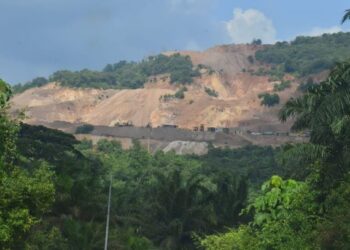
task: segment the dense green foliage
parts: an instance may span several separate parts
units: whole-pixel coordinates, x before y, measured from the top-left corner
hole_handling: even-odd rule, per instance
[[[120,143],[115,141],[101,140],[95,145],[89,140],[77,141],[72,135],[40,126],[30,126],[10,118],[8,114],[8,102],[12,92],[7,83],[0,81],[0,249],[25,249],[29,250],[50,249],[102,249],[104,244],[104,234],[108,187],[112,190],[109,238],[109,249],[145,250],[150,249],[207,249],[212,250],[251,249],[255,250],[314,249],[350,249],[350,62],[343,62],[334,68],[326,81],[316,84],[310,81],[303,95],[291,99],[284,105],[279,114],[280,121],[294,118],[293,131],[311,131],[310,143],[285,145],[279,148],[251,146],[239,149],[222,149],[210,147],[208,154],[201,156],[181,156],[170,153],[157,152],[151,155],[135,140],[131,149],[123,150]]]
[[[108,187],[112,175],[112,196],[109,247],[113,249],[193,249],[198,246],[208,249],[349,249],[350,217],[349,135],[350,89],[350,63],[344,63],[337,66],[331,73],[328,80],[312,87],[303,96],[288,101],[279,114],[282,121],[295,116],[294,130],[311,130],[310,143],[291,145],[278,148],[251,146],[239,149],[226,149],[210,148],[208,154],[203,156],[180,156],[170,153],[158,152],[151,156],[136,140],[132,149],[124,150],[118,142],[101,140],[94,146],[90,140],[79,142],[71,135],[39,126],[19,125],[8,118],[6,110],[10,89],[1,84],[2,96],[1,136],[3,151],[1,158],[1,179],[2,191],[0,198],[2,209],[0,224],[0,240],[2,249],[99,249],[103,247]]]
[[[283,81],[284,79],[285,73],[283,65],[274,65],[269,68],[265,67],[260,67],[256,70],[251,69],[247,71],[252,75],[259,76],[267,76],[269,77],[269,81]]]
[[[85,69],[78,71],[61,70],[54,73],[50,76],[48,80],[42,77],[39,77],[23,85],[20,84],[13,87],[16,93],[22,92],[29,88],[42,86],[50,81],[51,82],[60,82],[63,86],[88,88],[114,88],[121,89],[125,88],[130,89],[142,88],[143,86],[151,76],[156,77],[165,74],[169,74],[170,79],[170,83],[188,84],[192,83],[193,77],[200,76],[199,70],[195,68],[189,56],[184,56],[177,54],[166,56],[161,54],[156,56],[151,56],[144,60],[138,63],[134,62],[121,61],[114,64],[109,64],[101,71],[96,71]]]
[[[281,169],[277,161],[280,149],[274,149],[271,147],[245,146],[247,147],[240,148],[233,150],[228,148],[224,149],[216,148],[211,148],[206,155],[195,158],[200,160],[206,169],[213,169],[218,167],[218,165],[223,172],[233,171],[241,176],[245,176],[251,185],[258,187],[273,174],[282,174]]]
[[[191,249],[194,247],[193,233],[200,235],[221,231],[226,227],[236,225],[245,218],[240,218],[239,213],[245,205],[248,192],[248,183],[261,183],[265,177],[275,173],[274,151],[270,148],[248,148],[236,151],[232,150],[211,149],[208,155],[201,157],[187,157],[159,152],[152,156],[148,153],[135,141],[134,147],[129,150],[123,150],[118,142],[102,140],[95,146],[89,141],[78,142],[73,136],[41,126],[18,125],[7,117],[6,106],[11,91],[4,83],[1,87],[2,107],[1,134],[3,150],[1,156],[1,179],[2,191],[0,198],[2,209],[0,224],[0,244],[2,249],[12,248],[27,249],[99,249],[103,247],[106,206],[109,175],[113,176],[111,223],[109,242],[110,248],[125,249]],[[257,171],[247,168],[260,160],[264,167]],[[219,165],[214,162],[224,156],[225,160]]]
[[[350,194],[350,153],[349,149],[350,137],[349,127],[350,103],[350,62],[345,62],[336,66],[331,72],[327,80],[311,88],[302,96],[288,101],[280,112],[280,119],[283,121],[292,116],[295,120],[292,130],[311,130],[310,143],[298,144],[285,146],[280,154],[279,161],[288,171],[284,171],[287,177],[296,177],[299,181],[291,179],[284,180],[278,176],[273,176],[270,180],[263,184],[261,190],[242,213],[253,216],[251,222],[247,225],[242,225],[224,234],[218,234],[199,239],[199,244],[206,249],[344,249],[350,249]]]
[[[13,86],[13,91],[15,94],[18,93],[24,92],[26,90],[31,88],[40,87],[48,83],[50,81],[44,77],[39,77],[35,78],[31,81],[24,84],[18,84]]]
[[[288,73],[296,73],[303,76],[331,69],[335,64],[335,63],[343,61],[350,57],[350,33],[339,33],[335,34],[325,34],[320,37],[298,37],[293,41],[289,43],[287,42],[278,42],[274,45],[270,46],[265,49],[256,52],[256,59],[259,61],[275,65],[283,65],[284,71]]]
[[[80,143],[71,135],[41,126],[31,126],[22,124],[12,137],[18,137],[14,150],[18,155],[13,162],[33,175],[33,181],[25,178],[26,182],[44,188],[42,198],[39,192],[30,201],[26,200],[17,204],[22,207],[31,206],[31,202],[40,201],[41,217],[36,222],[26,225],[26,232],[16,231],[12,240],[22,237],[21,247],[28,249],[99,249],[103,247],[106,206],[110,175],[113,175],[111,217],[109,245],[113,249],[194,249],[194,234],[200,235],[213,233],[238,224],[247,219],[238,215],[245,206],[250,183],[259,184],[268,176],[278,173],[274,150],[270,148],[251,147],[237,150],[212,148],[207,156],[178,156],[172,153],[165,154],[161,152],[151,155],[141,147],[136,140],[132,149],[123,150],[118,142],[102,140],[95,146],[89,141],[84,140]],[[19,189],[22,184],[17,180],[7,187]],[[260,161],[260,169],[253,166]],[[0,195],[0,200],[5,201],[5,197]],[[5,220],[4,225],[8,226],[10,222]]]
[[[258,95],[259,99],[261,99],[261,105],[262,105],[266,106],[271,107],[277,104],[279,104],[280,100],[279,95],[275,93],[272,94],[268,93],[263,93]]]
[[[4,81],[0,80],[0,191],[0,248],[3,249],[23,249],[24,245],[24,240],[29,233],[33,226],[39,223],[42,216],[49,211],[54,199],[54,188],[52,182],[52,172],[45,163],[38,164],[35,169],[29,170],[20,168],[15,164],[15,160],[20,156],[16,148],[16,135],[19,127],[16,121],[12,121],[8,116],[6,111],[7,107],[7,102],[11,94],[10,88]]]
[[[192,82],[192,78],[199,75],[198,71],[193,69],[193,65],[190,58],[187,56],[182,56],[179,54],[175,54],[170,56],[160,55],[150,57],[139,63],[122,61],[115,64],[108,64],[102,72],[98,71],[84,70],[75,72],[67,71],[59,71],[54,73],[50,78],[50,80],[60,82],[63,86],[78,87],[112,88],[141,88],[150,76],[156,76],[162,74],[170,74],[170,82],[175,83],[188,84]]]

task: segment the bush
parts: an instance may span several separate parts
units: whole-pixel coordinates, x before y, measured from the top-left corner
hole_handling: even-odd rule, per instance
[[[178,99],[184,99],[185,95],[184,94],[185,91],[186,93],[187,89],[186,87],[183,87],[175,93],[174,97]]]
[[[254,57],[251,55],[247,57],[247,58],[249,62],[249,63],[253,64],[254,62]]]
[[[218,97],[218,92],[213,89],[205,87],[205,92],[210,96],[214,97]]]
[[[75,133],[78,134],[87,134],[91,133],[94,129],[94,126],[89,124],[83,124],[85,125],[78,126],[76,129]]]
[[[185,94],[184,94],[188,89],[185,87],[183,87],[179,89],[174,95],[168,94],[165,95],[160,97],[160,100],[162,100],[166,102],[175,98],[178,99],[183,99],[185,98]]]
[[[291,87],[291,81],[282,81],[281,83],[277,84],[274,85],[274,91],[282,91],[286,89]]]
[[[261,99],[261,105],[262,105],[266,106],[271,107],[277,104],[279,104],[280,100],[279,95],[274,93],[275,94],[264,93],[263,94],[259,94],[259,99]]]

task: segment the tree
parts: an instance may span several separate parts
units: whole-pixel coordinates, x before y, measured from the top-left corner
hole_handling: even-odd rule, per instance
[[[275,93],[271,94],[268,93],[258,94],[259,99],[263,99],[261,101],[261,105],[262,105],[266,106],[271,107],[277,104],[279,104],[280,100],[279,95]]]
[[[304,153],[308,152],[309,156],[315,159],[322,159],[323,163],[320,170],[320,180],[323,186],[328,182],[328,185],[332,185],[343,178],[350,166],[347,164],[350,160],[348,151],[348,147],[350,131],[349,129],[350,123],[350,62],[345,62],[337,65],[331,72],[327,80],[312,88],[304,95],[297,98],[290,99],[281,110],[279,114],[280,121],[285,121],[292,116],[296,119],[291,129],[298,131],[303,130],[311,130],[310,144],[306,152],[304,147]]]
[[[278,176],[271,176],[273,177],[262,185],[261,192],[247,208],[243,213],[251,213],[253,217],[252,223],[247,226],[243,225],[236,229],[223,234],[209,236],[199,240],[200,244],[207,249],[239,250],[248,249],[316,249],[313,240],[313,232],[317,219],[316,212],[312,209],[313,197],[307,184],[302,182],[297,182],[293,180],[284,180]]]
[[[254,40],[250,43],[253,45],[262,45],[262,40],[260,39],[252,39]]]
[[[10,119],[7,114],[7,107],[11,92],[10,88],[4,81],[0,80],[0,175],[0,205],[1,209],[0,218],[0,249],[23,249],[25,242],[25,237],[29,234],[32,227],[39,222],[41,217],[50,209],[54,199],[54,187],[52,181],[53,172],[49,170],[49,166],[45,162],[40,163],[39,167],[32,171],[27,171],[13,164],[18,157],[18,153],[16,147],[16,141],[18,129],[18,124]]]

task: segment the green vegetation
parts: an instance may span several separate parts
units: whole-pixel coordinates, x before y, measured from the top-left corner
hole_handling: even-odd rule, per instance
[[[112,189],[109,236],[109,249],[144,250],[164,249],[255,250],[314,249],[350,249],[350,62],[344,62],[336,66],[325,81],[311,87],[303,95],[289,100],[280,111],[279,119],[283,122],[293,117],[293,131],[310,131],[310,142],[287,145],[279,148],[251,146],[238,149],[223,149],[210,147],[207,156],[181,156],[170,153],[157,152],[151,155],[135,140],[131,149],[123,150],[120,143],[115,141],[101,140],[95,145],[89,140],[77,141],[74,136],[40,126],[30,126],[10,118],[8,114],[8,103],[12,89],[0,79],[0,249],[52,249],[69,250],[102,249],[104,244],[108,192],[110,184]]]
[[[350,20],[350,9],[346,10],[342,20],[342,23],[344,23],[348,20]]]
[[[337,63],[345,60],[350,57],[350,33],[338,33],[336,34],[325,34],[320,37],[298,37],[290,43],[284,42],[278,42],[274,45],[270,46],[263,50],[257,51],[255,56],[258,61],[265,63],[276,65],[282,65],[285,73],[295,73],[302,76],[321,72],[321,71],[330,69]]]
[[[214,97],[218,97],[218,92],[213,89],[205,87],[205,92],[210,96]]]
[[[251,55],[247,57],[247,58],[249,62],[249,63],[253,64],[255,60],[255,58]]]
[[[305,93],[306,92],[308,91],[317,85],[317,83],[314,83],[314,81],[310,76],[305,83],[301,83],[298,87],[298,90]]]
[[[350,249],[350,241],[349,237],[350,229],[350,174],[349,153],[350,123],[349,115],[350,105],[350,61],[338,65],[333,69],[326,81],[312,87],[302,96],[289,100],[280,112],[279,117],[283,122],[292,116],[295,120],[292,129],[297,131],[304,130],[311,130],[310,143],[286,145],[280,152],[277,158],[282,167],[285,179],[275,175],[263,184],[261,190],[255,194],[242,214],[250,217],[250,223],[241,225],[224,233],[215,234],[202,238],[198,238],[199,244],[206,249],[346,249]]]
[[[256,71],[251,70],[249,71],[251,75],[260,76],[269,76],[269,81],[283,81],[285,73],[283,67],[280,66],[282,65],[274,65],[270,68],[265,68],[261,67]]]
[[[175,94],[174,97],[178,99],[184,99],[185,95],[184,94],[188,89],[185,87],[180,88]]]
[[[197,66],[199,70],[204,69],[206,70],[209,75],[211,75],[215,73],[215,70],[210,67],[211,66],[201,64],[197,64],[199,65]]]
[[[350,214],[349,137],[350,63],[344,63],[337,66],[331,73],[328,80],[312,87],[301,97],[288,101],[279,114],[282,121],[290,117],[295,117],[294,130],[311,130],[310,143],[287,145],[281,148],[251,146],[239,149],[226,149],[210,148],[208,154],[203,156],[180,156],[170,153],[158,152],[151,156],[136,140],[132,149],[123,150],[119,142],[100,140],[95,146],[89,141],[78,142],[73,136],[41,126],[31,126],[10,120],[6,114],[6,107],[11,91],[5,84],[1,84],[1,111],[0,130],[1,147],[0,183],[2,190],[0,197],[2,209],[0,225],[0,240],[2,249],[99,249],[103,246],[108,187],[112,176],[112,196],[109,246],[113,249],[194,249],[198,247],[210,249],[348,249],[350,245],[349,235]]]
[[[41,77],[23,85],[16,85],[14,88],[16,93],[22,92],[29,88],[42,86],[48,82],[60,82],[63,86],[89,88],[114,88],[121,89],[125,88],[130,89],[142,88],[150,76],[154,76],[164,74],[170,74],[170,83],[188,84],[192,83],[194,77],[200,76],[199,70],[195,69],[189,56],[183,56],[179,54],[176,54],[169,56],[162,55],[152,56],[138,63],[134,62],[121,61],[117,63],[106,65],[103,71],[95,71],[86,69],[79,71],[60,70],[54,73],[49,77],[49,80]]]
[[[253,45],[262,45],[262,40],[260,39],[252,39],[254,40],[250,43]]]
[[[271,148],[250,147],[236,150],[211,148],[207,156],[178,156],[174,154],[158,152],[154,155],[149,154],[136,140],[132,149],[123,150],[119,142],[102,140],[95,145],[86,140],[79,142],[71,135],[41,126],[33,126],[15,123],[7,118],[5,124],[2,119],[0,133],[4,148],[1,155],[2,191],[0,197],[2,208],[0,227],[1,233],[0,241],[2,249],[98,249],[103,247],[108,188],[111,174],[113,178],[109,246],[113,249],[193,249],[195,245],[194,234],[201,235],[213,233],[244,221],[239,214],[246,204],[249,187],[259,185],[268,176],[278,173],[278,166],[275,159],[275,151]],[[5,99],[1,102],[6,105],[11,90],[4,84],[2,92]],[[259,168],[253,167],[256,162],[260,163]]]
[[[16,146],[16,135],[19,129],[18,122],[10,120],[6,113],[7,103],[11,94],[10,88],[4,81],[0,80],[0,191],[0,205],[1,209],[0,218],[0,245],[1,249],[23,249],[23,244],[24,240],[32,228],[40,222],[40,218],[49,211],[54,199],[54,187],[52,183],[52,172],[46,164],[42,162],[38,162],[32,170],[20,168],[15,161],[19,156]]]
[[[14,94],[23,92],[28,89],[38,87],[40,87],[48,83],[50,81],[44,77],[36,77],[38,78],[34,78],[33,80],[22,85],[23,84],[18,84],[13,86],[13,90]]]
[[[259,99],[263,99],[261,101],[261,105],[262,105],[266,106],[271,107],[277,104],[279,104],[280,100],[279,95],[275,93],[272,94],[268,93],[263,93],[258,95]]]
[[[82,125],[77,127],[75,133],[78,134],[88,134],[90,133],[94,130],[94,126],[90,124],[84,124]]]
[[[184,99],[185,97],[185,93],[188,89],[184,86],[185,87],[181,87],[174,95],[170,94],[166,94],[166,95],[160,97],[160,100],[162,100],[166,102],[175,98],[178,99]]]
[[[281,83],[277,84],[274,85],[274,91],[282,91],[286,89],[291,87],[291,81],[282,81]]]

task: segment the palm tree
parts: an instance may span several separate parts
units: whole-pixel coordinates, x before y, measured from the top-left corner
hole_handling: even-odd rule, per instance
[[[158,183],[149,195],[151,201],[149,207],[143,207],[145,211],[142,226],[144,233],[151,239],[158,243],[162,249],[182,249],[192,244],[191,236],[193,231],[204,232],[212,226],[216,224],[216,219],[212,202],[211,203],[213,193],[205,184],[204,176],[193,173],[187,175],[179,169],[175,169],[167,173],[160,171],[154,173]]]
[[[350,20],[350,9],[349,9],[345,11],[345,15],[343,16],[342,23],[343,23],[348,20]]]
[[[300,97],[290,99],[281,110],[279,114],[279,119],[283,122],[292,117],[295,121],[292,130],[302,130],[309,129],[311,132],[310,144],[304,145],[294,148],[296,154],[311,158],[320,160],[324,163],[321,170],[323,181],[322,186],[326,181],[331,185],[336,181],[342,178],[348,170],[350,165],[350,153],[349,149],[350,141],[350,62],[344,62],[337,65],[331,72],[327,80],[309,89],[307,93]]]
[[[280,121],[285,121],[292,116],[296,119],[292,129],[296,131],[306,129],[310,129],[312,132],[311,142],[322,144],[327,144],[326,136],[325,132],[332,132],[333,135],[340,133],[345,124],[350,117],[350,62],[345,62],[336,65],[336,66],[331,72],[327,80],[316,86],[314,86],[304,95],[300,97],[290,99],[281,110],[279,114]]]

